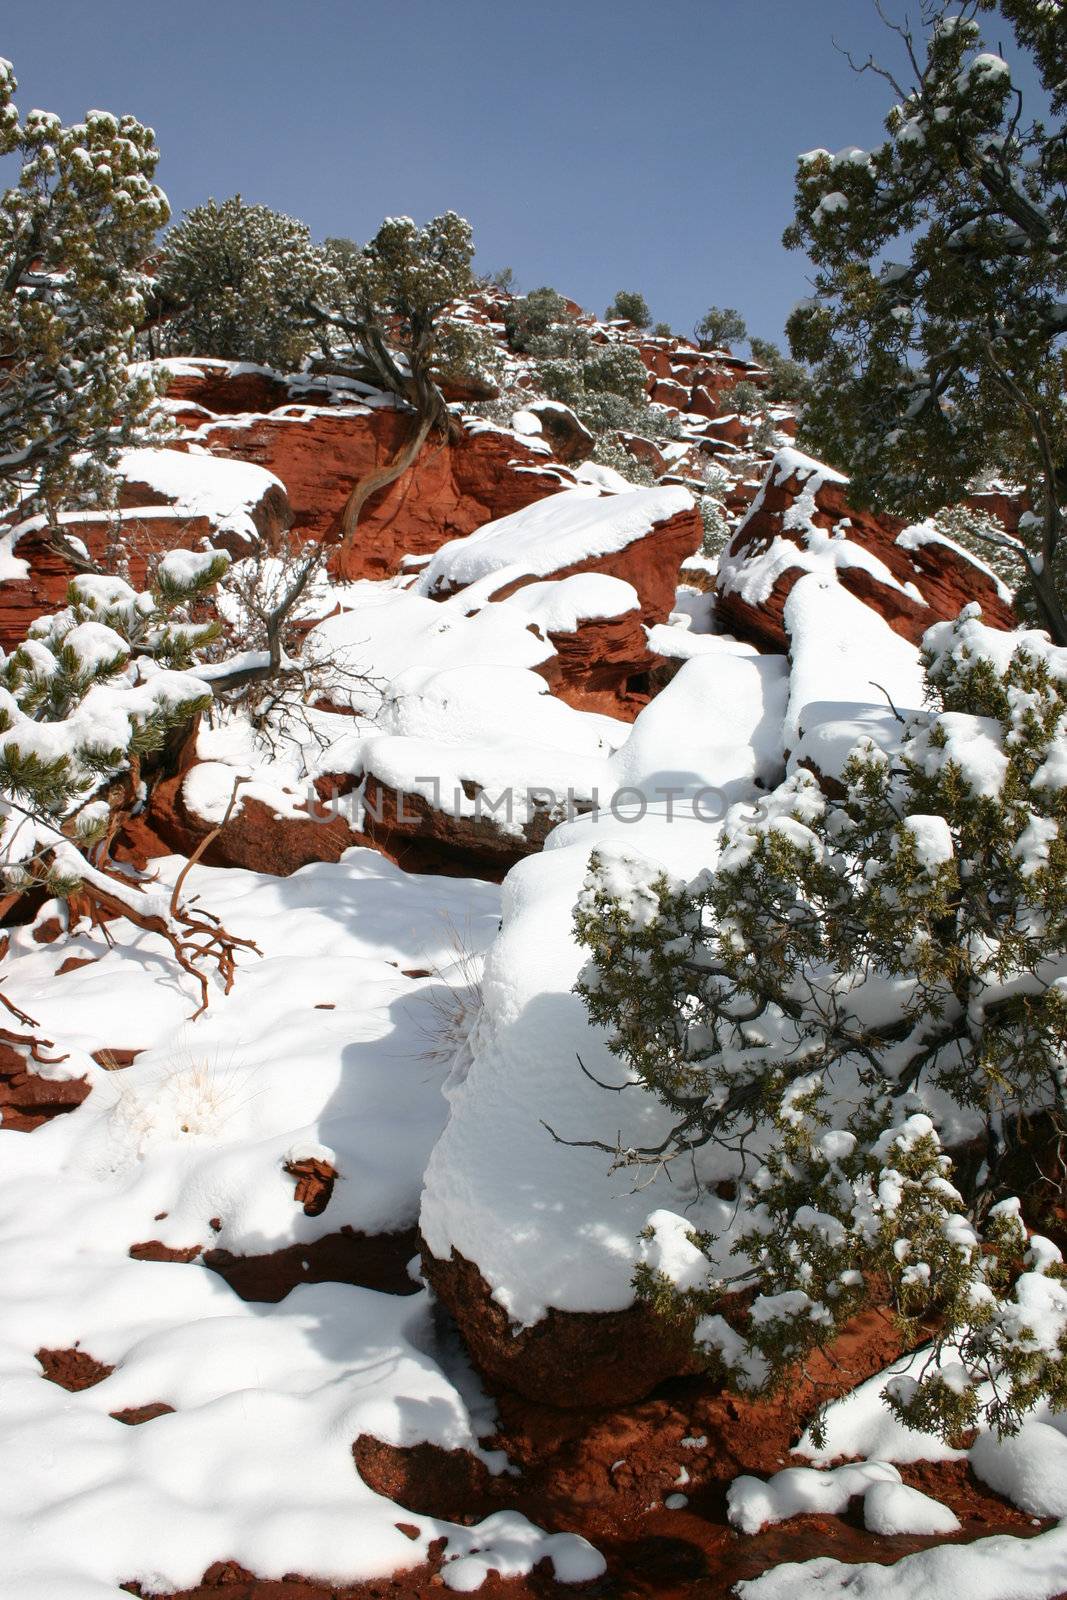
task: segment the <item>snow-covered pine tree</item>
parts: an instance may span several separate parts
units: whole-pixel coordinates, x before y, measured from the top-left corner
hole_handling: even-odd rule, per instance
[[[105,501],[114,485],[106,470],[121,448],[145,440],[160,423],[155,416],[156,389],[150,380],[128,369],[135,332],[144,315],[146,282],[140,266],[156,232],[170,214],[163,192],[151,182],[158,158],[153,132],[133,118],[93,110],[83,122],[67,126],[53,113],[32,110],[23,121],[13,100],[17,85],[11,63],[0,59],[0,155],[21,164],[17,183],[0,195],[0,509],[55,510],[62,504]]]
[[[957,1436],[980,1417],[1009,1432],[1037,1399],[1067,1406],[1067,1283],[1058,1248],[1034,1234],[1003,1182],[1003,1156],[1029,1115],[1041,1113],[1062,1159],[1067,1133],[1067,652],[1036,631],[1013,636],[985,628],[975,606],[926,633],[927,676],[934,709],[907,719],[896,751],[861,743],[845,768],[843,798],[831,800],[802,768],[758,805],[732,809],[716,867],[685,884],[623,856],[596,855],[575,916],[578,938],[591,954],[576,987],[632,1078],[669,1108],[671,1130],[647,1149],[592,1144],[645,1176],[680,1160],[694,1174],[712,1153],[737,1174],[737,1228],[730,1243],[696,1231],[689,1242],[707,1256],[706,1280],[680,1284],[660,1268],[654,1243],[636,1278],[637,1290],[666,1313],[690,1316],[706,1356],[743,1389],[773,1393],[795,1365],[874,1299],[890,1305],[911,1345],[936,1328],[928,1362],[890,1387],[888,1399],[907,1423]],[[942,1147],[942,1130],[959,1140],[962,1129],[983,1158],[955,1168]],[[728,1289],[748,1308],[722,1316]]]
[[[179,963],[201,983],[202,1010],[208,999],[207,979],[197,961],[214,960],[228,986],[232,978],[234,948],[247,942],[232,937],[214,920],[182,906],[178,887],[171,895],[139,887],[126,876],[106,871],[107,849],[114,826],[112,800],[118,783],[128,803],[141,791],[140,765],[143,757],[160,749],[169,733],[211,703],[211,689],[190,671],[199,649],[218,636],[218,623],[190,621],[189,608],[212,588],[229,564],[225,554],[175,551],[162,558],[149,589],[139,593],[117,576],[80,575],[71,581],[67,607],[34,621],[24,642],[0,661],[0,881],[9,895],[37,888],[58,900],[77,895],[92,908],[122,916],[168,940]]]
[[[158,338],[159,353],[209,355],[261,363],[286,371],[298,369],[317,342],[306,311],[308,302],[325,294],[332,275],[325,253],[313,244],[307,224],[261,205],[245,203],[238,194],[219,204],[213,199],[188,211],[165,237],[154,287],[157,309],[163,317]]]
[[[892,24],[900,66],[862,65],[885,82],[893,101],[885,121],[886,138],[871,149],[813,150],[799,158],[795,219],[783,238],[787,246],[805,249],[814,264],[813,295],[794,310],[787,327],[793,354],[812,366],[812,388],[803,416],[804,447],[849,471],[852,495],[913,517],[963,500],[974,478],[990,467],[1027,491],[1034,511],[1020,538],[1001,532],[995,540],[1019,556],[1040,622],[1058,644],[1067,644],[1062,545],[1067,495],[1065,364],[1067,357],[1067,132],[1063,119],[1067,31],[1062,0],[922,0],[911,23]],[[1025,103],[1007,62],[981,44],[981,13],[995,11],[1006,19],[1021,53],[1029,54],[1053,113],[1048,120]]]

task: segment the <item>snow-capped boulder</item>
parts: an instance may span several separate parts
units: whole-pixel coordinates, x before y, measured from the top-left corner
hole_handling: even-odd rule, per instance
[[[591,455],[595,444],[594,436],[585,426],[571,408],[560,402],[549,400],[531,401],[526,410],[540,422],[542,435],[547,439],[557,460],[568,464],[584,461]]]
[[[732,641],[720,640],[718,651],[688,663],[636,721],[631,736],[611,760],[612,799],[596,814],[565,823],[550,833],[543,853],[517,865],[504,881],[502,929],[486,961],[480,1013],[447,1086],[451,1117],[427,1167],[421,1214],[424,1268],[437,1293],[453,1313],[477,1364],[497,1381],[538,1401],[564,1407],[618,1403],[639,1398],[665,1378],[691,1370],[692,1351],[684,1330],[666,1328],[635,1303],[631,1279],[643,1247],[639,1236],[653,1213],[688,1203],[664,1173],[641,1185],[611,1169],[611,1148],[655,1142],[670,1121],[666,1109],[642,1093],[611,1095],[592,1080],[618,1085],[626,1075],[572,989],[585,955],[573,937],[573,911],[593,848],[643,856],[686,878],[714,862],[718,839],[716,820],[731,801],[753,796],[781,772],[780,732],[786,692],[785,663],[748,653]],[[726,1170],[707,1169],[704,1192],[678,1224],[682,1252],[686,1227],[728,1230],[732,1207],[713,1192]]]
[[[418,592],[439,599],[493,577],[492,598],[501,599],[529,582],[581,573],[599,572],[632,584],[640,599],[641,620],[648,626],[665,621],[673,608],[677,577],[682,561],[700,546],[704,530],[691,494],[679,487],[639,489],[601,495],[593,484],[579,484],[546,501],[486,524],[470,537],[443,545],[419,577]]]
[[[805,572],[816,572],[841,585],[879,615],[898,634],[916,645],[932,622],[957,616],[963,605],[977,599],[987,625],[1007,629],[1016,625],[1009,594],[992,571],[954,542],[938,534],[929,523],[907,526],[902,521],[854,509],[847,500],[848,478],[790,447],[777,453],[748,514],[719,562],[718,614],[724,628],[768,651],[787,650],[788,634],[784,619],[785,602],[795,583]]]

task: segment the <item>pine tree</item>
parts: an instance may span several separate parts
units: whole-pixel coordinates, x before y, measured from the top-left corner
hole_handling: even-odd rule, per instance
[[[814,296],[795,311],[787,326],[793,353],[814,366],[814,391],[803,421],[810,448],[850,472],[852,493],[897,512],[924,516],[964,498],[973,479],[989,466],[1027,491],[1034,511],[1025,538],[999,537],[1021,557],[1040,620],[1059,644],[1067,643],[1061,572],[1067,468],[1067,140],[1062,119],[1067,48],[1062,5],[1044,0],[1003,0],[999,7],[1023,51],[1032,54],[1057,120],[1047,124],[1027,116],[1006,62],[983,48],[978,19],[996,0],[969,0],[964,6],[925,0],[921,29],[896,28],[905,59],[903,76],[868,62],[862,67],[884,78],[897,99],[885,120],[887,139],[872,150],[812,151],[799,159],[795,220],[784,236],[787,246],[805,249],[815,266]]]
[[[332,274],[325,254],[313,244],[306,224],[262,205],[246,204],[238,194],[218,205],[213,199],[189,211],[165,237],[155,285],[158,309],[167,314],[160,336],[161,353],[204,355],[261,363],[287,371],[298,369],[317,343],[307,313],[307,301],[326,293]],[[338,253],[347,245],[356,250],[349,241],[332,241]]]
[[[431,432],[449,437],[456,425],[439,384],[446,370],[453,376],[459,366],[474,371],[489,359],[489,339],[471,325],[459,323],[449,312],[474,290],[471,262],[474,252],[470,223],[453,212],[445,212],[420,228],[408,217],[387,218],[372,239],[358,251],[333,254],[334,276],[321,299],[310,298],[308,309],[326,353],[324,364],[343,371],[349,365],[412,408],[412,423],[408,437],[392,459],[353,487],[342,516],[342,545],[351,546],[361,510],[371,496],[396,480],[417,458]]]
[[[181,905],[180,882],[170,896],[149,892],[107,869],[107,848],[116,820],[111,809],[117,785],[128,801],[139,793],[142,759],[162,747],[169,734],[211,703],[212,693],[206,682],[189,671],[199,650],[219,635],[218,623],[191,621],[189,611],[215,585],[229,563],[224,553],[173,551],[162,559],[150,589],[139,593],[118,577],[82,574],[71,581],[67,606],[34,622],[25,641],[0,661],[0,875],[7,893],[36,888],[63,900],[76,894],[95,909],[125,917],[169,942],[180,965],[200,982],[203,1010],[208,998],[207,979],[198,962],[214,959],[228,987],[232,980],[234,949],[248,942],[233,938],[216,920]]]
[[[105,500],[111,487],[107,471],[120,449],[151,436],[156,397],[154,384],[128,368],[135,332],[144,315],[147,280],[140,268],[157,230],[168,218],[167,198],[151,181],[158,158],[153,132],[133,118],[93,110],[83,122],[67,126],[53,113],[32,110],[23,121],[12,98],[18,86],[10,62],[0,60],[0,154],[20,164],[19,179],[0,199],[0,508],[54,511],[63,503]]]
[[[729,348],[735,343],[747,339],[747,329],[744,319],[736,309],[711,306],[695,326],[695,335],[702,344],[715,349]]]
[[[1021,1116],[1043,1113],[1062,1158],[1067,1134],[1067,653],[1036,632],[1007,636],[984,627],[974,606],[926,633],[926,671],[933,709],[908,719],[894,752],[861,743],[845,768],[843,798],[830,800],[803,768],[756,807],[736,807],[728,818],[717,866],[687,885],[637,862],[596,856],[575,917],[578,938],[591,954],[576,987],[632,1076],[671,1111],[671,1131],[648,1149],[593,1144],[646,1176],[682,1159],[698,1173],[702,1151],[730,1152],[738,1178],[737,1273],[726,1274],[720,1241],[695,1231],[690,1241],[707,1256],[707,1281],[680,1287],[656,1264],[655,1248],[638,1270],[637,1291],[667,1313],[695,1318],[695,1338],[711,1363],[746,1390],[774,1393],[794,1366],[876,1297],[890,1305],[912,1345],[932,1323],[937,1330],[927,1362],[887,1395],[906,1422],[956,1437],[980,1417],[1009,1432],[1038,1398],[1067,1405],[1067,1282],[1056,1246],[1029,1232],[1017,1199],[1004,1192],[1003,1163]],[[952,1167],[937,1119],[984,1132],[984,1161]],[[723,1316],[724,1296],[742,1290],[748,1309]]]
[[[606,320],[623,319],[632,323],[639,329],[647,329],[653,320],[646,300],[640,292],[620,290],[616,294],[611,304],[607,309],[605,315]]]

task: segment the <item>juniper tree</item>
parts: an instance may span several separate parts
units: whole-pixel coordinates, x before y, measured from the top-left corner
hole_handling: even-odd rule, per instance
[[[809,446],[849,471],[853,494],[909,515],[925,515],[964,496],[975,475],[990,465],[1027,490],[1034,512],[1025,538],[998,537],[1021,557],[1041,622],[1059,644],[1067,643],[1061,572],[1067,469],[1067,142],[1063,121],[1067,37],[1060,0],[1003,0],[999,7],[1023,52],[1031,55],[1051,103],[1051,122],[1028,114],[1005,61],[982,48],[979,17],[995,8],[995,0],[923,0],[920,27],[896,26],[905,66],[896,74],[868,59],[861,67],[885,80],[894,96],[883,142],[871,150],[814,151],[799,158],[795,219],[784,243],[807,251],[815,267],[814,296],[795,311],[787,327],[794,355],[813,365],[813,392],[803,420]]]
[[[381,387],[411,406],[412,421],[408,436],[392,459],[353,486],[342,515],[342,545],[351,546],[361,510],[371,496],[393,482],[412,465],[432,432],[447,438],[456,427],[441,390],[442,360],[453,370],[459,360],[473,368],[488,351],[488,339],[466,324],[459,328],[446,312],[471,293],[473,245],[470,224],[453,212],[445,212],[420,228],[408,217],[386,219],[372,239],[358,252],[333,261],[334,277],[321,298],[309,297],[307,310],[326,352],[325,365],[343,369],[353,361]]]
[[[695,1339],[712,1364],[748,1391],[775,1392],[794,1366],[876,1298],[891,1306],[912,1344],[936,1327],[930,1358],[887,1396],[904,1421],[955,1437],[981,1417],[1009,1432],[1037,1399],[1067,1405],[1067,1286],[1057,1247],[1029,1232],[1017,1200],[1003,1190],[1002,1166],[1013,1127],[1038,1110],[1050,1121],[1062,1166],[1067,1115],[1067,653],[1036,632],[1007,635],[984,628],[975,606],[926,634],[930,710],[908,718],[894,751],[861,742],[844,769],[842,798],[831,800],[802,768],[761,803],[730,812],[717,865],[686,884],[637,862],[595,856],[576,914],[577,936],[590,955],[576,987],[634,1083],[659,1099],[671,1114],[669,1132],[644,1149],[584,1140],[644,1176],[680,1162],[697,1173],[710,1155],[737,1174],[737,1225],[729,1240],[694,1231],[690,1242],[707,1256],[706,1281],[679,1287],[650,1254],[637,1270],[637,1291],[666,1313],[695,1318]],[[938,1121],[984,1133],[984,1160],[953,1170]],[[726,1292],[744,1291],[745,1310],[722,1315]]]
[[[141,762],[212,700],[210,687],[190,671],[200,650],[218,635],[217,620],[193,621],[189,610],[214,586],[229,562],[224,554],[175,551],[162,559],[149,590],[138,593],[119,577],[81,574],[71,581],[67,607],[34,621],[24,642],[0,661],[0,880],[9,895],[36,888],[62,900],[77,896],[94,910],[121,916],[168,940],[179,964],[200,982],[203,1010],[208,998],[207,978],[197,963],[213,959],[229,987],[235,948],[248,942],[230,936],[217,921],[182,904],[179,882],[170,896],[140,889],[125,876],[107,871],[107,848],[117,820],[113,803],[131,805],[141,788]]]
[[[697,323],[694,330],[695,335],[702,344],[715,348],[729,348],[735,343],[747,338],[747,329],[744,319],[736,309],[711,306]]]
[[[641,292],[620,290],[616,294],[612,303],[608,307],[605,314],[606,320],[623,319],[633,323],[638,329],[645,329],[651,324],[652,318],[647,302]]]
[[[161,321],[159,353],[215,356],[261,363],[287,371],[299,368],[316,343],[306,312],[307,300],[325,292],[331,277],[329,264],[304,223],[262,205],[247,204],[237,194],[219,204],[213,199],[188,211],[164,239],[154,286],[155,310]],[[334,241],[335,253],[348,241]]]
[[[810,389],[810,376],[803,364],[786,356],[774,342],[753,335],[748,339],[752,359],[767,371],[769,379],[764,391],[766,399],[775,402],[788,402],[795,406],[802,406],[808,397]]]
[[[158,157],[153,131],[132,117],[91,110],[82,122],[65,126],[56,114],[33,110],[22,120],[13,99],[17,84],[10,62],[0,60],[0,155],[19,165],[18,180],[0,196],[0,511],[15,506],[54,514],[62,504],[106,499],[112,485],[106,470],[121,449],[152,435],[157,394],[152,382],[129,369],[135,332],[144,315],[146,284],[141,261],[168,214],[167,198],[152,181]]]
[[[505,308],[503,320],[508,339],[513,349],[522,352],[528,349],[532,338],[545,333],[551,325],[564,322],[568,318],[567,302],[556,290],[548,286],[542,286],[523,296],[511,300]]]

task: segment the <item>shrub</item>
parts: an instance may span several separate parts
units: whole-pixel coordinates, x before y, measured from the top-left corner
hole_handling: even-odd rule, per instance
[[[724,393],[722,403],[726,410],[735,411],[740,415],[746,417],[754,417],[764,412],[766,405],[765,397],[757,385],[747,380],[742,380]]]
[[[649,466],[641,462],[618,442],[609,437],[602,437],[597,441],[590,459],[598,465],[609,468],[637,486],[646,487],[654,486],[656,480],[655,475]]]
[[[565,298],[549,286],[542,286],[523,297],[510,301],[504,311],[503,318],[506,334],[513,349],[522,352],[526,351],[532,338],[547,331],[552,324],[562,322],[568,316]]]
[[[749,342],[752,358],[767,370],[770,375],[770,382],[764,391],[766,398],[773,402],[788,402],[801,407],[811,394],[811,376],[804,364],[786,356],[775,343],[751,335]]]
[[[262,205],[246,205],[238,194],[219,205],[213,200],[191,210],[165,237],[156,286],[164,305],[176,308],[162,334],[162,353],[209,355],[261,363],[287,371],[299,368],[316,342],[307,309],[309,301],[326,294],[331,280],[330,259],[312,243],[307,225]],[[333,240],[330,258],[336,265],[353,246],[350,240]]]
[[[637,1268],[637,1292],[666,1313],[694,1318],[697,1347],[740,1388],[763,1394],[781,1389],[793,1365],[832,1338],[878,1294],[887,1300],[909,1344],[936,1329],[925,1359],[886,1389],[887,1402],[907,1424],[957,1438],[979,1420],[1011,1432],[1039,1399],[1060,1410],[1067,1402],[1067,1287],[1058,1249],[1028,1231],[1018,1202],[1002,1187],[1013,1117],[1043,1108],[1062,1154],[1067,1133],[1067,741],[1067,653],[1034,631],[1012,638],[985,628],[975,605],[925,635],[930,710],[908,717],[894,751],[861,742],[844,770],[842,799],[829,799],[803,768],[762,801],[730,812],[716,869],[684,884],[618,853],[595,857],[574,920],[590,956],[576,987],[632,1076],[669,1110],[671,1129],[645,1149],[595,1145],[646,1179],[679,1160],[690,1174],[734,1169],[739,1182],[732,1245],[678,1223],[707,1261],[707,1280],[677,1284],[652,1255]],[[938,1125],[982,1131],[986,1160],[956,1169],[944,1151]],[[750,1291],[726,1320],[726,1289]],[[742,1259],[727,1283],[725,1249]]]
[[[638,292],[621,290],[616,293],[614,300],[608,307],[605,314],[606,320],[623,319],[642,329],[648,327],[652,320],[650,311],[644,296]]]

